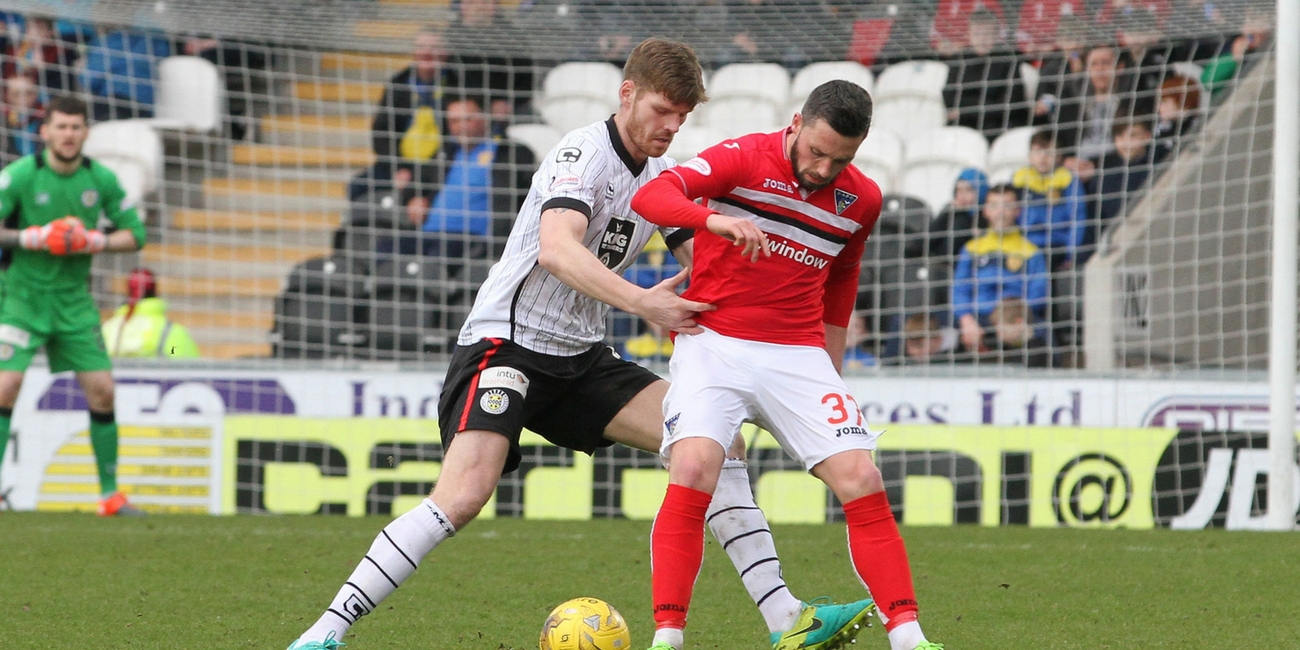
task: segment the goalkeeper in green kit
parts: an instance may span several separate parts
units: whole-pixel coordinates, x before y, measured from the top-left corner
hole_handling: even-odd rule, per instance
[[[100,487],[99,516],[142,515],[117,488],[118,432],[114,412],[114,388],[110,361],[101,335],[99,314],[89,290],[91,255],[100,252],[133,252],[145,244],[145,228],[112,171],[81,154],[88,132],[86,103],[66,95],[50,102],[40,133],[45,150],[21,158],[0,171],[0,266],[7,267],[0,292],[0,459],[9,440],[12,415],[24,374],[38,348],[45,347],[52,373],[72,370],[86,397],[90,414],[90,438],[96,461]],[[102,216],[112,223],[111,233],[95,229]]]

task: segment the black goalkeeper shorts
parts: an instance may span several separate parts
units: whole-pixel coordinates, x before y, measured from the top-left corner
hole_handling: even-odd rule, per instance
[[[450,446],[457,433],[468,430],[485,430],[502,434],[511,444],[503,474],[517,470],[521,459],[519,440],[525,426],[557,446],[590,454],[614,443],[603,436],[606,426],[631,399],[661,377],[637,364],[619,358],[612,348],[600,344],[579,355],[568,357],[536,353],[505,339],[485,339],[469,346],[456,346],[439,400],[438,418],[444,450]]]

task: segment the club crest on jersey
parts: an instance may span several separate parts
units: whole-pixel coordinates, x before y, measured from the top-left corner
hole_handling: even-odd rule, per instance
[[[611,217],[601,240],[597,255],[603,265],[610,269],[617,269],[627,256],[636,226],[635,222],[617,217]]]
[[[480,399],[480,408],[485,412],[492,415],[499,415],[505,412],[509,408],[510,399],[507,393],[503,390],[494,388],[485,392]]]
[[[83,207],[90,208],[94,206],[98,200],[99,195],[96,189],[86,189],[81,195],[81,202]]]
[[[835,206],[836,214],[840,215],[858,200],[858,196],[840,189],[836,189],[834,193],[835,199]]]

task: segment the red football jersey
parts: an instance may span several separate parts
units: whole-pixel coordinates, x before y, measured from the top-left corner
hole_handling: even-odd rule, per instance
[[[788,130],[774,133],[748,135],[713,146],[688,162],[667,170],[643,191],[663,181],[676,182],[688,199],[704,198],[709,211],[752,221],[767,235],[773,255],[751,263],[732,242],[705,230],[696,230],[692,276],[684,298],[716,305],[717,310],[701,313],[696,319],[700,324],[734,338],[782,344],[824,346],[824,322],[847,327],[857,294],[859,266],[864,244],[880,213],[882,198],[878,186],[850,164],[830,185],[805,195],[796,178],[784,144]],[[653,204],[638,212],[652,222],[661,217]],[[670,212],[671,207],[655,201]]]

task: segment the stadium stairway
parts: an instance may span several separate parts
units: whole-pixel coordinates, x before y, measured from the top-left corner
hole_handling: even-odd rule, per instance
[[[406,55],[336,53],[303,54],[292,60],[278,62],[270,113],[260,118],[257,141],[230,144],[224,173],[206,174],[201,183],[202,207],[172,210],[162,242],[144,250],[142,262],[160,272],[160,292],[169,300],[171,317],[190,328],[206,357],[225,358],[270,355],[268,333],[272,326],[274,302],[289,271],[301,260],[329,253],[332,232],[339,227],[347,208],[346,189],[349,178],[374,161],[369,139],[371,116],[386,80],[410,61]]]

